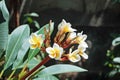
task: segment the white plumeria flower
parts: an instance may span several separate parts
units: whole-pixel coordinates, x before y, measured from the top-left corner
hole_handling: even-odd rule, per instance
[[[81,58],[79,54],[78,55],[78,50],[76,50],[72,52],[72,49],[69,50],[68,59],[72,62],[77,62],[81,60]]]
[[[77,39],[76,37],[75,42],[79,44],[83,42],[87,39],[87,35],[86,34],[82,34],[83,32],[82,30],[82,32],[77,34]]]
[[[85,53],[86,47],[85,47],[81,45],[78,46],[79,55],[83,57],[84,59],[88,59],[88,55]]]
[[[53,58],[57,60],[61,60],[60,59],[63,53],[63,48],[58,45],[59,44],[54,43],[53,46],[54,47],[50,47],[46,48],[46,52],[48,53],[50,58]]]
[[[31,45],[30,47],[31,49],[40,48],[43,42],[43,38],[42,37],[43,35],[41,34],[37,35],[36,33],[32,33],[30,37],[29,42]]]
[[[67,23],[63,18],[62,22],[58,25],[58,30],[64,32],[64,33],[68,32],[72,32],[77,30],[72,28],[70,23]]]

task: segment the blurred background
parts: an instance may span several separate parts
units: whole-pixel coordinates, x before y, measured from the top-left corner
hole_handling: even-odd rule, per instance
[[[7,6],[10,13],[10,23],[9,21],[10,27],[10,32],[18,26],[22,24],[27,23],[31,26],[31,31],[35,31],[39,29],[39,28],[47,23],[51,20],[56,23],[55,24],[55,30],[57,30],[57,25],[64,19],[72,24],[72,27],[76,28],[79,32],[83,31],[84,33],[88,35],[87,42],[89,46],[86,52],[89,56],[89,60],[83,60],[80,62],[74,64],[82,67],[88,70],[88,72],[80,73],[74,73],[62,74],[58,76],[61,80],[120,80],[120,64],[118,63],[114,63],[113,60],[115,57],[119,57],[120,55],[120,45],[112,45],[113,40],[118,37],[120,37],[120,0],[6,0]]]

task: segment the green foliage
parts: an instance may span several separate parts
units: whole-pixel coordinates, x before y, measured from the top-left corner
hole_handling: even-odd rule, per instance
[[[38,75],[40,77],[46,77],[46,76],[58,74],[72,72],[83,72],[88,71],[84,69],[73,65],[67,64],[57,64],[55,65],[54,65],[47,67],[39,72]]]
[[[40,28],[36,33],[39,34],[44,34],[44,29],[46,29],[44,28],[49,29],[50,26],[50,33],[51,35],[54,29],[54,22],[49,23],[51,24],[47,24]]]
[[[11,33],[8,40],[8,45],[7,46],[6,53],[5,62],[4,69],[6,69],[15,61],[16,57],[21,50],[22,48],[23,50],[22,46],[24,42],[24,41],[28,40],[29,34],[30,33],[29,30],[30,32],[29,27],[28,25],[22,25],[20,26]]]
[[[112,41],[112,46],[115,47],[111,50],[108,50],[106,55],[108,59],[105,63],[105,66],[109,67],[111,70],[111,72],[110,70],[107,76],[111,78],[112,76],[113,78],[116,74],[120,73],[120,57],[115,57],[118,56],[120,55],[120,54],[116,54],[120,52],[120,51],[116,51],[118,52],[116,53],[115,49],[118,45],[119,48],[120,42],[120,37],[116,36],[118,37],[116,38]],[[117,50],[117,49],[116,48],[116,50]]]
[[[120,63],[120,57],[116,57],[112,60],[116,63]]]
[[[120,37],[115,38],[112,42],[112,45],[115,46],[119,45],[120,43]]]
[[[3,53],[3,52],[6,48],[8,37],[8,27],[9,15],[8,11],[6,7],[5,2],[4,0],[0,1],[0,11],[2,12],[3,16],[3,18],[6,20],[0,24],[0,58],[1,56]]]
[[[13,69],[15,69],[19,67],[21,64],[22,66],[23,60],[23,59],[25,56],[28,50],[30,45],[28,41],[28,39],[25,41],[24,42],[22,46],[17,55],[17,57],[13,65]]]
[[[32,24],[33,23],[37,29],[40,29],[40,27],[39,23],[35,20],[34,21],[33,17],[39,17],[39,15],[38,14],[33,12],[34,13],[28,13],[24,15],[25,18],[24,23],[29,22],[27,23]]]
[[[39,77],[32,80],[60,80],[54,76],[50,75],[48,76],[40,78],[42,77]]]
[[[34,57],[34,58],[30,60],[27,64],[27,66],[30,70],[36,66],[40,61],[41,63],[41,60]],[[25,61],[23,64],[18,67],[19,68],[23,68],[26,63]],[[45,66],[41,66],[43,67],[40,67],[40,69],[45,68]]]
[[[27,17],[29,16],[32,17],[38,17],[40,16],[36,13],[34,12],[32,13],[28,13],[23,16]]]

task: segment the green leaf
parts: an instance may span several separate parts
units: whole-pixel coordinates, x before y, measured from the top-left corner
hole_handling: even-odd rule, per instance
[[[38,30],[40,27],[39,23],[37,21],[33,21],[35,25],[35,26]]]
[[[41,50],[38,48],[34,49],[30,49],[28,57],[28,63],[36,54],[37,56],[37,53]]]
[[[28,13],[23,16],[26,16],[37,17],[38,17],[40,16],[36,13],[35,12],[31,13]]]
[[[23,65],[23,59],[28,50],[30,45],[28,39],[26,39],[21,47],[21,48],[18,53],[17,58],[14,63],[13,65],[13,69],[14,69],[18,68],[22,63]],[[28,36],[29,38],[29,35]]]
[[[120,63],[120,57],[117,57],[112,60],[116,63]]]
[[[20,26],[13,31],[10,35],[8,41],[7,50],[6,48],[6,53],[5,62],[4,69],[6,69],[15,61],[16,57],[18,54],[20,49],[21,49],[24,42],[28,37],[29,32],[30,30],[28,25],[22,25]]]
[[[119,45],[120,43],[120,37],[115,38],[112,42],[112,45],[115,46]]]
[[[54,23],[52,21],[51,25],[47,24],[40,28],[41,29],[36,32],[38,34],[44,34],[44,28],[49,29],[50,26],[50,33],[51,35],[54,29]]]
[[[28,61],[32,59],[33,57],[37,55],[40,50],[41,49],[36,48],[38,49],[30,49],[28,56]],[[36,32],[38,34],[44,34],[44,28],[48,29],[49,28],[49,24],[44,25],[42,28],[39,28],[41,29]],[[52,21],[50,29],[50,33],[52,34],[54,27],[54,23]]]
[[[116,76],[114,75],[118,73],[117,70],[113,70],[111,71],[110,71],[108,76],[111,77]]]
[[[0,1],[0,9],[2,13],[5,20],[5,22],[1,23],[0,26],[0,58],[1,56],[3,53],[3,52],[6,48],[8,37],[8,27],[9,15],[8,11],[6,7],[5,2],[4,0]]]
[[[39,78],[40,77],[45,76],[58,74],[72,72],[81,72],[88,71],[84,69],[77,66],[72,65],[68,64],[56,64],[58,65],[53,65],[42,70],[38,73]]]
[[[3,0],[1,1],[0,2],[0,10],[2,11],[4,19],[7,21],[9,20],[9,13],[5,4],[5,1]]]
[[[34,58],[30,60],[27,64],[27,66],[30,70],[36,66],[37,64],[41,62],[42,61],[38,59],[34,57]],[[25,61],[25,63],[19,66],[18,68],[23,68],[26,63]],[[45,67],[43,66],[41,66],[40,69]]]
[[[39,79],[39,77],[32,80],[60,80],[54,76],[50,75],[51,76],[40,77]]]

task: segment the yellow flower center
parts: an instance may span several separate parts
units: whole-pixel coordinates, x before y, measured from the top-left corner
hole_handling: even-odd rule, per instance
[[[51,53],[51,57],[52,55],[55,59],[56,58],[60,56],[60,50],[59,50],[55,48],[53,48],[55,49],[50,51]]]
[[[69,32],[69,26],[67,25],[65,25],[63,29],[63,32]]]

